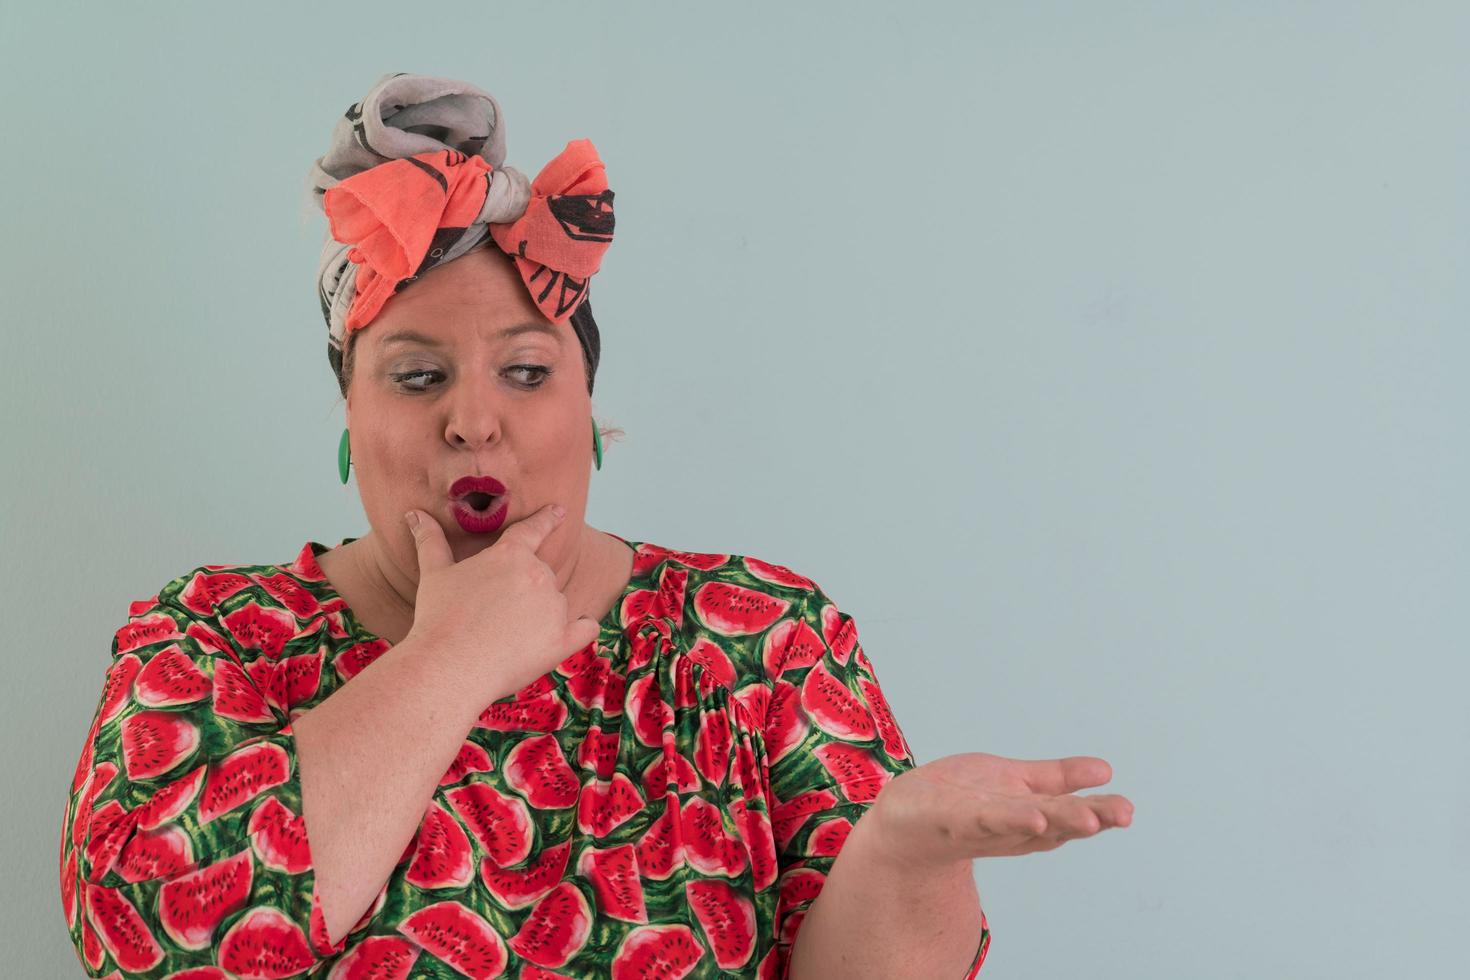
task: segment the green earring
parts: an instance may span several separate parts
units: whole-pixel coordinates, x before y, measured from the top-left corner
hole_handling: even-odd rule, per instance
[[[594,417],[592,420],[592,427],[594,439],[595,459],[596,468],[600,471],[603,456],[602,443],[597,425]]]
[[[339,475],[342,483],[347,484],[349,477],[350,453],[349,431],[345,426],[339,444],[338,463]]]

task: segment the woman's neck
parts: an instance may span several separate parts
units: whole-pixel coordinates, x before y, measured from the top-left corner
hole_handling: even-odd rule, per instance
[[[413,626],[416,579],[398,569],[379,551],[371,533],[319,555],[319,564],[332,589],[346,602],[356,620],[370,632],[394,645],[402,640]],[[562,591],[567,597],[569,618],[584,616],[601,621],[624,591],[632,573],[633,552],[622,540],[584,524],[579,546],[572,559]]]

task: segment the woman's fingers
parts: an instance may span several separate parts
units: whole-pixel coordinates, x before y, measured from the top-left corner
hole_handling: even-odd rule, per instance
[[[1122,798],[1112,793],[1085,797],[1069,796],[990,797],[977,821],[978,830],[991,835],[1011,834],[1036,837],[1066,835],[1071,837],[1088,836],[1110,826],[1118,826],[1125,812],[1131,815],[1131,806],[1120,805]]]
[[[1070,840],[1092,836],[1110,827],[1123,826],[1131,819],[1131,804],[1118,794],[1101,794],[1083,797],[1069,795],[1017,797],[991,797],[974,825],[974,853],[1017,855],[1055,849]]]
[[[1066,839],[1089,836],[1100,831],[1104,825],[1104,820],[1085,799],[1073,796],[1038,797],[1037,807],[1046,818],[1047,826],[1038,836]]]
[[[1034,793],[1057,796],[1105,784],[1112,779],[1113,773],[1110,764],[1100,757],[1074,756],[1055,759],[1033,760],[1015,760],[1022,763],[1022,778]]]
[[[1116,794],[1099,794],[1085,797],[1063,796],[1038,798],[1036,807],[1047,819],[1047,828],[1036,836],[1044,840],[1055,840],[1058,844],[1067,840],[1091,836],[1111,827],[1126,826],[1131,823],[1133,805],[1123,797]]]
[[[937,841],[931,845],[910,845],[932,853],[974,857],[1016,855],[1052,849],[1069,840],[1093,836],[1106,829],[1131,825],[1134,805],[1123,795],[1110,793],[1081,796],[1064,787],[1108,782],[1112,774],[1106,761],[1095,757],[1071,757],[1049,760],[1017,760],[981,753],[961,753],[930,762],[896,778],[880,797],[892,840]],[[1038,784],[1058,786],[1057,792],[1034,788]]]
[[[973,831],[978,839],[1013,836],[1019,838],[1035,837],[1045,833],[1048,823],[1048,816],[1038,805],[1038,797],[991,797],[986,802],[974,823]]]
[[[1114,826],[1121,826],[1125,827],[1130,825],[1134,810],[1133,804],[1126,797],[1116,794],[1108,794],[1107,797]]]

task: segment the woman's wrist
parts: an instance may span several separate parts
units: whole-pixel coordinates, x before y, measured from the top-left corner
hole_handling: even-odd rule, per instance
[[[947,875],[972,875],[974,858],[945,852],[936,842],[927,842],[904,836],[886,818],[876,801],[873,807],[854,827],[851,835],[862,834],[860,841],[871,863],[888,871],[896,878],[930,880]]]
[[[405,662],[412,673],[426,677],[443,698],[443,703],[454,706],[457,714],[464,718],[467,726],[473,724],[488,705],[514,690],[497,683],[492,656],[483,644],[473,650],[462,644],[433,633],[412,630],[386,654]]]
[[[916,871],[927,877],[962,868],[969,874],[974,858],[945,847],[943,828],[936,824],[916,822],[900,815],[904,802],[899,798],[903,791],[902,784],[897,780],[892,780],[879,793],[868,813],[854,826],[853,834],[865,825],[866,846],[871,852],[873,860],[905,876]]]

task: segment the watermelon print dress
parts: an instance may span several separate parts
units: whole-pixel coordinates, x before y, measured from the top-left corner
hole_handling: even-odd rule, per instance
[[[291,721],[341,687],[391,645],[363,628],[317,564],[328,546],[309,540],[288,565],[201,565],[130,606],[128,621],[116,631],[96,710],[68,793],[59,851],[61,907],[87,977],[205,980],[476,978],[786,978],[796,932],[851,829],[890,778],[918,764],[882,694],[852,620],[809,578],[750,556],[684,552],[618,537],[635,552],[632,578],[601,624],[600,638],[527,686],[487,705],[437,787],[413,838],[375,900],[348,935],[330,945],[315,890]],[[965,976],[976,977],[990,945],[984,914],[975,957]]]

